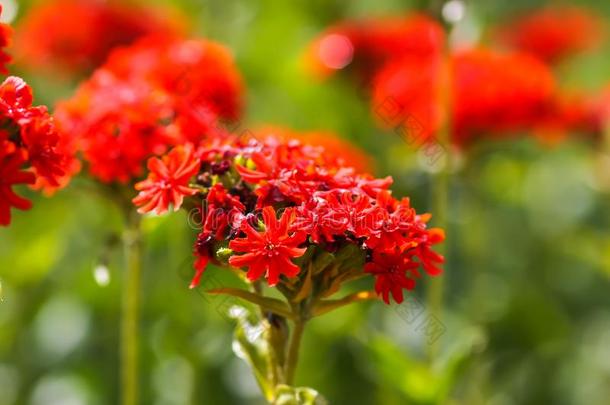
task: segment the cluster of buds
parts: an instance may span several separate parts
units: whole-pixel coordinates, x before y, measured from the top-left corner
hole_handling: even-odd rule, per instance
[[[386,303],[390,303],[390,295],[399,303],[403,301],[403,290],[413,288],[422,268],[429,275],[441,274],[438,264],[444,260],[431,247],[445,238],[442,230],[426,227],[431,215],[418,215],[411,206],[408,198],[394,199],[389,188],[392,182],[390,177],[379,179],[366,174],[358,174],[334,156],[328,156],[323,149],[292,140],[282,141],[272,136],[257,139],[234,139],[179,146],[161,158],[151,158],[148,163],[150,173],[147,179],[135,185],[140,192],[134,200],[141,212],[165,213],[171,208],[193,210],[200,214],[202,226],[194,247],[196,272],[191,287],[198,285],[202,274],[209,263],[229,266],[241,272],[253,284],[265,279],[269,286],[276,286],[291,303],[309,298],[320,304],[311,306],[313,313],[325,312],[324,299],[337,292],[343,283],[369,275],[375,276],[375,293],[357,295],[361,297],[381,296]]]

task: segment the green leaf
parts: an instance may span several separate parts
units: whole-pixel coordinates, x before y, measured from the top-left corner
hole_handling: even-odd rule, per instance
[[[476,327],[464,326],[457,335],[453,336],[450,344],[444,347],[436,362],[430,363],[418,358],[387,338],[379,335],[368,341],[366,346],[370,353],[368,357],[379,374],[380,378],[389,385],[398,388],[410,404],[422,404],[445,403],[454,384],[459,375],[459,371],[468,360],[472,359],[473,353],[484,342],[484,334]],[[403,370],[396,374],[395,370]]]
[[[237,321],[233,342],[233,350],[236,355],[243,360],[250,366],[262,392],[267,401],[271,402],[274,397],[274,389],[272,381],[272,373],[270,369],[269,358],[270,355],[268,343],[264,338],[265,330],[265,326],[262,322],[252,325],[248,320],[250,313],[246,308],[241,307],[237,307],[235,311],[232,311],[232,315]]]
[[[294,319],[294,316],[290,310],[289,306],[284,302],[274,298],[262,296],[249,291],[236,288],[220,288],[207,290],[204,292],[211,294],[224,294],[234,296],[245,300],[259,306],[264,310],[272,312],[290,319]]]
[[[312,388],[304,387],[293,387],[281,384],[276,387],[276,399],[273,403],[273,405],[327,405],[328,403],[325,398]]]

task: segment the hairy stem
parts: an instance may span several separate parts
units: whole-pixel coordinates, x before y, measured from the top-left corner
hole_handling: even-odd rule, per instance
[[[123,285],[122,296],[121,329],[120,361],[121,369],[121,396],[123,405],[138,405],[139,385],[138,367],[139,335],[138,331],[139,319],[140,286],[141,270],[141,238],[140,217],[135,210],[128,210],[127,215],[127,225],[123,239],[125,254],[126,266]]]

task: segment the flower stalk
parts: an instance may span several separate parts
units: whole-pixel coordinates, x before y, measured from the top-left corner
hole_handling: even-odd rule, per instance
[[[437,226],[443,229],[447,229],[448,205],[450,174],[452,162],[452,151],[451,136],[452,124],[451,120],[452,108],[452,101],[450,92],[452,79],[451,70],[451,64],[448,46],[446,47],[441,66],[441,84],[439,87],[439,98],[441,109],[443,113],[441,130],[440,128],[437,139],[438,144],[444,151],[445,158],[441,168],[433,182],[432,199],[433,211],[435,214],[435,222]],[[443,303],[444,285],[444,278],[438,277],[431,280],[427,291],[427,301],[431,315],[438,319],[441,315]],[[431,361],[437,356],[439,348],[439,340],[437,339],[428,346],[428,355]],[[445,254],[444,247],[440,247],[439,254]]]
[[[288,356],[286,362],[285,372],[286,376],[285,375],[286,384],[290,385],[294,385],[294,379],[298,362],[301,343],[306,323],[305,319],[299,319],[294,322],[294,326],[291,335],[289,347],[288,352]]]
[[[139,318],[141,271],[141,217],[134,209],[126,211],[126,227],[123,239],[126,266],[125,270],[122,294],[121,327],[120,357],[121,377],[121,404],[126,405],[135,405],[139,403],[139,374],[138,370],[139,354]]]

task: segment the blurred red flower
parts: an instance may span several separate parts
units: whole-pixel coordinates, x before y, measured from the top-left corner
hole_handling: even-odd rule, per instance
[[[590,96],[587,100],[586,107],[589,114],[585,117],[589,119],[586,122],[590,124],[587,128],[592,128],[592,133],[601,139],[605,131],[610,130],[610,84],[608,84],[597,94]]]
[[[480,136],[503,136],[534,125],[541,114],[545,113],[553,99],[555,88],[554,78],[549,68],[531,56],[521,53],[506,53],[483,49],[474,49],[453,53],[449,59],[449,97],[452,109],[451,115],[452,135],[456,143],[465,144]],[[412,117],[421,124],[422,140],[436,133],[442,122],[441,110],[443,67],[440,58],[417,59],[408,57],[388,64],[375,78],[373,92],[373,109],[391,100],[401,110],[390,122],[393,126],[399,121]],[[388,118],[382,115],[380,119]]]
[[[530,12],[498,28],[497,38],[503,43],[526,52],[529,52],[548,62],[555,62],[592,47],[599,43],[602,35],[602,21],[590,11],[583,8],[564,6],[551,6]]]
[[[603,128],[599,107],[600,105],[600,99],[578,92],[562,90],[556,94],[545,113],[541,115],[534,129],[536,136],[542,141],[548,144],[552,145],[564,140],[569,136],[579,136],[587,138],[600,138]]]
[[[240,118],[243,107],[242,94],[244,90],[241,75],[237,69],[233,56],[228,48],[213,41],[201,40],[178,40],[173,37],[154,35],[138,40],[134,45],[116,49],[103,67],[122,79],[130,81],[145,81],[171,95],[175,95],[174,101],[182,113],[180,119],[189,120],[197,120],[198,115],[212,115],[230,121]],[[188,126],[186,121],[183,128]]]
[[[409,56],[416,58],[424,58],[440,53],[444,45],[444,33],[441,25],[432,19],[422,14],[411,14],[406,16],[396,17],[384,17],[342,22],[330,27],[318,38],[311,45],[307,55],[308,65],[316,73],[324,76],[338,70],[348,67],[354,70],[361,79],[368,80],[374,75],[381,66],[389,60]]]
[[[136,179],[142,174],[145,161],[151,156],[163,154],[168,147],[190,141],[197,141],[205,137],[225,136],[226,132],[219,123],[220,118],[233,119],[240,114],[242,91],[241,79],[230,55],[222,46],[205,40],[176,40],[164,37],[148,37],[131,46],[119,49],[110,56],[107,63],[94,72],[91,78],[83,83],[72,98],[59,104],[56,113],[62,132],[69,134],[76,139],[92,174],[103,182],[128,182]]]
[[[372,89],[372,109],[378,122],[383,126],[391,126],[395,127],[405,120],[413,119],[417,122],[420,133],[413,133],[414,138],[426,139],[436,133],[439,129],[442,121],[441,94],[442,59],[440,54],[426,58],[404,57],[387,63],[374,78]],[[393,107],[386,112],[386,106]]]
[[[555,81],[551,70],[544,64],[527,54],[521,53],[504,53],[488,50],[480,49],[460,52],[452,56],[453,72],[453,116],[452,121],[456,139],[460,143],[467,142],[478,136],[500,136],[524,129],[531,128],[552,102],[555,91]]]
[[[117,0],[106,1],[100,0],[47,0],[33,5],[18,27],[18,51],[17,60],[32,69],[51,69],[59,74],[67,71],[74,74],[81,74],[89,72],[103,63],[111,50],[117,46],[130,44],[140,37],[151,34],[164,35],[178,35],[184,33],[184,24],[181,18],[171,10],[155,8],[131,2],[127,4]]]
[[[4,74],[8,73],[6,66],[11,60],[12,58],[5,52],[5,48],[10,45],[11,39],[11,28],[6,24],[0,22],[0,73]],[[2,5],[0,5],[0,16],[2,13]]]
[[[350,142],[329,131],[309,131],[301,132],[276,126],[265,126],[255,130],[253,136],[258,138],[273,137],[286,141],[293,139],[299,140],[304,144],[314,147],[322,147],[329,161],[335,159],[335,166],[341,166],[352,167],[359,172],[368,172],[372,171],[374,165],[373,160],[366,152]]]

